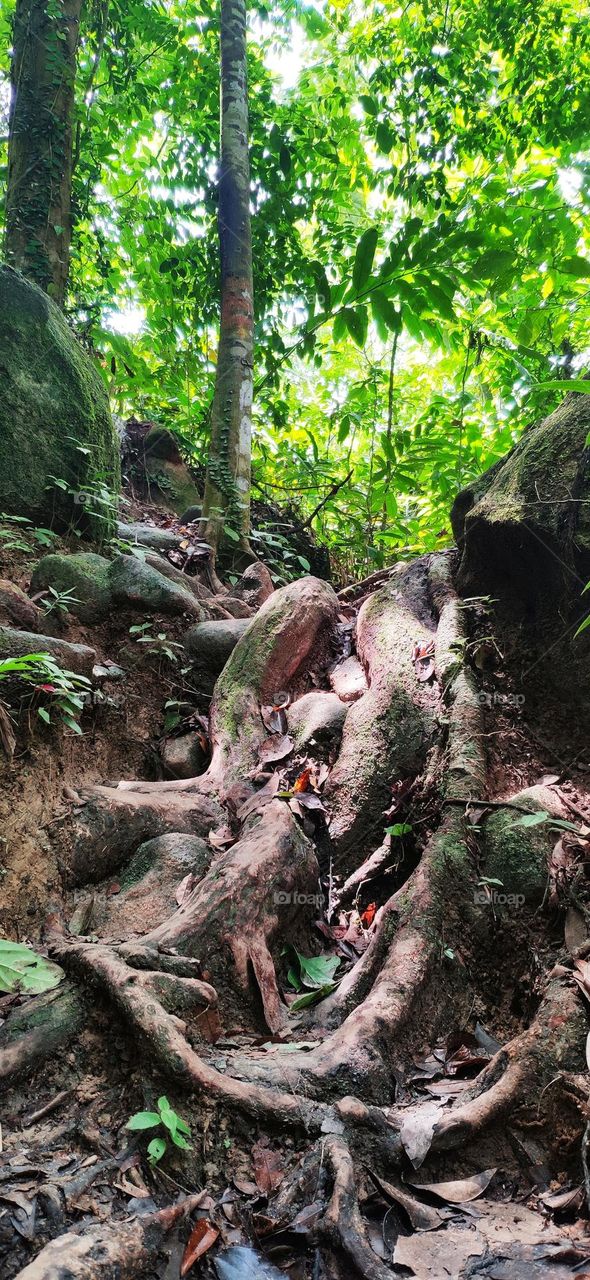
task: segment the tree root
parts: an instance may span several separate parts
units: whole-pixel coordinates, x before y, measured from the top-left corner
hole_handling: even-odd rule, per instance
[[[68,983],[16,1009],[0,1029],[0,1079],[7,1080],[27,1074],[41,1063],[61,1050],[80,1032],[86,1021],[86,1011],[84,1001],[74,986]]]
[[[325,1140],[324,1154],[333,1176],[333,1189],[329,1205],[319,1225],[320,1233],[337,1253],[343,1253],[364,1280],[390,1280],[391,1272],[375,1255],[370,1245],[358,1203],[353,1160],[346,1143],[338,1137],[332,1136]]]
[[[281,916],[288,903],[290,936],[297,929],[302,913],[297,900],[310,901],[319,882],[319,871],[314,851],[285,802],[272,801],[247,818],[243,836],[231,849],[217,857],[211,869],[171,918],[145,936],[145,945],[202,957],[215,980],[227,982],[227,957],[231,952],[242,997],[251,993],[250,966],[253,970],[262,1001],[266,1022],[271,1031],[278,1031],[287,1021],[287,1010],[280,997],[271,952],[272,943],[279,932],[284,942],[285,932]]]
[[[186,1198],[180,1205],[165,1209],[158,1213],[121,1223],[94,1226],[80,1234],[69,1232],[49,1242],[40,1252],[35,1259],[18,1273],[16,1280],[112,1280],[132,1280],[145,1275],[148,1267],[155,1262],[164,1242],[166,1234],[184,1217],[198,1207],[203,1194]]]

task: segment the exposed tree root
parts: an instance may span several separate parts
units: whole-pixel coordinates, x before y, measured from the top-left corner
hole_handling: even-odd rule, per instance
[[[128,1280],[145,1275],[146,1269],[156,1261],[167,1234],[180,1219],[198,1206],[202,1195],[186,1197],[182,1204],[142,1218],[136,1218],[128,1222],[96,1226],[85,1230],[83,1234],[68,1233],[57,1237],[44,1247],[34,1260],[19,1273],[19,1280]]]
[[[49,1057],[62,1050],[67,1043],[76,1037],[86,1022],[86,1012],[82,996],[73,985],[68,984],[37,998],[32,1004],[26,1004],[15,1010],[0,1029],[0,1079],[11,1079],[27,1073]]]
[[[333,1176],[333,1187],[330,1201],[320,1225],[320,1233],[337,1253],[344,1254],[364,1280],[388,1280],[392,1273],[377,1258],[370,1246],[359,1207],[353,1160],[346,1143],[337,1137],[330,1137],[325,1141],[324,1154]]]

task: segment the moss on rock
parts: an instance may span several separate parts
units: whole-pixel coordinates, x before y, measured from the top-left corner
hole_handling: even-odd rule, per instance
[[[78,527],[99,541],[114,530],[114,515],[98,520],[90,503],[76,501],[76,494],[91,487],[97,477],[118,492],[120,479],[119,448],[111,418],[106,392],[97,369],[74,337],[58,307],[42,291],[11,268],[0,267],[0,510],[22,515],[57,528]],[[51,486],[51,475],[65,482],[67,489]]]
[[[71,555],[56,553],[45,556],[36,564],[31,581],[32,594],[51,588],[60,592],[72,592],[72,603],[68,605],[69,610],[82,621],[91,625],[101,621],[108,616],[112,604],[109,577],[110,561],[96,553],[84,552]]]

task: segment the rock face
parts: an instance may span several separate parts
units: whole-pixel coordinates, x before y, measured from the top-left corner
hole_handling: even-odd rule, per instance
[[[287,715],[289,732],[294,740],[296,749],[300,750],[313,743],[331,745],[340,740],[348,706],[334,693],[316,690],[302,696],[289,707]]]
[[[522,606],[578,588],[573,575],[578,574],[584,583],[590,576],[590,519],[588,501],[590,494],[590,451],[585,447],[590,425],[590,395],[570,393],[551,415],[527,430],[510,453],[457,496],[450,518],[461,555],[457,581],[463,593],[490,592],[513,596]]]
[[[215,620],[201,623],[190,628],[185,637],[184,643],[188,654],[201,666],[214,674],[218,674],[223,668],[233,650],[249,624],[250,619],[233,619]]]
[[[103,912],[100,922],[101,927],[108,926],[122,936],[146,932],[174,912],[176,907],[175,890],[187,874],[192,873],[197,880],[204,876],[211,860],[211,849],[203,838],[181,832],[161,835],[143,843],[121,872],[119,878],[120,892],[107,897]]]
[[[249,565],[233,588],[233,596],[256,609],[262,605],[274,591],[274,585],[269,571],[266,565],[258,561]]]
[[[9,267],[0,267],[0,509],[12,514],[23,514],[41,524],[60,528],[79,527],[100,539],[114,531],[114,519],[96,519],[91,503],[76,498],[98,476],[117,492],[120,478],[118,441],[111,420],[106,392],[97,369],[75,339],[58,307],[39,289]],[[67,488],[49,487],[52,475],[66,484]]]
[[[85,623],[92,624],[103,621],[116,606],[171,615],[187,614],[198,619],[203,615],[203,608],[191,591],[171,581],[149,565],[133,556],[119,555],[111,561],[99,555],[87,552],[70,555],[50,554],[38,562],[32,575],[31,586],[33,593],[52,587],[57,590],[73,590],[75,598],[68,602],[68,610]]]
[[[128,524],[118,520],[117,525],[117,533],[120,538],[133,544],[158,551],[174,550],[178,547],[181,540],[179,536],[170,530],[164,529],[146,524],[138,523]]]
[[[175,738],[166,739],[162,752],[162,761],[167,779],[188,779],[199,775],[205,770],[207,762],[207,756],[202,747],[199,736],[196,732],[190,732]]]
[[[157,487],[159,501],[179,515],[189,507],[200,504],[200,496],[186,464],[183,459],[173,434],[161,426],[154,425],[147,434],[144,441],[144,460],[146,479],[150,487]]]

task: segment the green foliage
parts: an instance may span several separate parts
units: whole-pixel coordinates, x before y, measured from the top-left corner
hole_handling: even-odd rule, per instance
[[[65,975],[60,967],[42,957],[24,945],[0,938],[0,992],[11,993],[21,992],[28,995],[36,995],[52,989],[59,985]]]
[[[146,645],[148,654],[157,659],[160,664],[163,659],[177,664],[183,651],[183,644],[170,640],[166,632],[153,633],[151,622],[144,622],[132,625],[129,629],[129,634],[135,638],[136,643]]]
[[[590,302],[589,176],[590,32],[588,5],[564,0],[527,0],[499,5],[496,0],[414,0],[408,5],[372,0],[361,8],[329,0],[320,9],[276,6],[254,12],[249,35],[253,244],[257,314],[253,470],[255,495],[294,508],[331,547],[341,577],[372,570],[402,554],[433,550],[449,542],[448,509],[456,492],[510,449],[521,430],[555,403],[583,369]],[[218,142],[218,14],[210,3],[173,0],[167,5],[115,1],[86,11],[78,74],[78,151],[74,182],[75,229],[70,317],[95,356],[118,412],[154,417],[176,431],[188,459],[202,466],[206,461],[218,320],[218,278],[215,176]],[[294,83],[285,87],[274,69],[292,60],[295,35],[302,48]],[[283,581],[305,568],[267,544]],[[7,68],[9,0],[0,0],[0,29]]]
[[[49,653],[36,653],[13,658],[0,659],[0,689],[3,682],[16,684],[27,689],[38,699],[43,695],[43,704],[37,707],[37,714],[47,724],[51,723],[50,708],[54,708],[63,725],[78,735],[82,733],[79,721],[84,705],[84,700],[91,690],[91,681],[86,677],[62,668]]]
[[[336,956],[324,956],[306,957],[290,945],[286,953],[293,959],[287,977],[290,984],[296,991],[301,992],[303,988],[309,989],[289,1004],[291,1011],[296,1012],[315,1004],[335,989],[334,975],[340,964],[340,958]]]
[[[137,1132],[159,1128],[163,1129],[166,1137],[160,1136],[153,1138],[148,1145],[147,1150],[149,1162],[154,1166],[163,1158],[167,1149],[167,1137],[171,1140],[174,1146],[182,1150],[187,1151],[192,1149],[190,1144],[187,1140],[191,1135],[190,1127],[172,1107],[166,1097],[162,1096],[157,1101],[157,1112],[144,1111],[138,1112],[131,1116],[125,1127],[132,1132]]]

